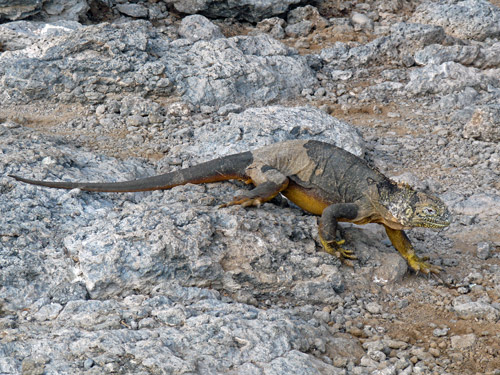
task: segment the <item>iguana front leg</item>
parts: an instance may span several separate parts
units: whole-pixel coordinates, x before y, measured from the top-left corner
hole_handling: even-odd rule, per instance
[[[353,251],[342,248],[340,245],[344,244],[345,240],[336,241],[336,232],[339,219],[344,219],[348,221],[355,219],[358,214],[358,205],[351,203],[339,203],[331,205],[324,209],[320,219],[319,230],[319,235],[320,241],[325,251],[330,254],[337,256],[342,262],[352,266],[350,260],[357,259]]]
[[[403,230],[396,230],[384,225],[387,234],[393,245],[407,261],[409,266],[416,272],[422,272],[426,274],[433,273],[438,273],[441,271],[440,267],[432,265],[424,260],[427,260],[424,258],[420,258],[416,255],[412,244],[407,236]]]

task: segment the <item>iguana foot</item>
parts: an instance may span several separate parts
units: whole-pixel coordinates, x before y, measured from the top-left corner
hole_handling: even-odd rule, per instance
[[[234,198],[231,202],[220,205],[219,208],[227,207],[229,206],[236,205],[240,205],[244,207],[248,207],[253,206],[259,207],[265,200],[263,198],[259,197],[252,197],[254,198],[243,196],[239,196]]]
[[[352,250],[345,249],[341,247],[345,242],[345,240],[335,241],[327,241],[320,237],[321,244],[326,252],[339,258],[341,262],[347,265],[352,267],[354,266],[351,260],[356,260],[357,257]]]
[[[416,255],[412,255],[411,257],[407,259],[407,261],[410,267],[417,273],[421,272],[425,274],[431,274],[429,273],[437,274],[442,270],[441,267],[433,265],[425,261],[429,259],[428,257],[424,257],[420,258]]]

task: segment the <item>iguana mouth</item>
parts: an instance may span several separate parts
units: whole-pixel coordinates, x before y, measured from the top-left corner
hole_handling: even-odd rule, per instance
[[[422,227],[437,229],[441,229],[446,227],[450,225],[451,221],[451,219],[450,215],[446,215],[448,216],[442,219],[427,218],[423,220],[415,221],[414,225]]]
[[[426,226],[426,227],[431,228],[439,229],[447,227],[451,223],[447,222],[434,222],[432,223],[428,223]]]

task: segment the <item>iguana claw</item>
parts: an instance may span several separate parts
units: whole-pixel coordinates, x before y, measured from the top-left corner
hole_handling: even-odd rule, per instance
[[[357,257],[352,250],[345,249],[341,247],[345,242],[345,240],[335,241],[327,241],[320,237],[321,244],[326,252],[337,257],[345,264],[349,266],[353,267],[353,263],[349,260],[356,260]]]
[[[433,265],[425,261],[429,259],[428,257],[424,257],[420,258],[418,256],[414,255],[407,259],[409,266],[417,273],[421,272],[425,274],[431,274],[429,273],[437,274],[441,272],[439,271],[442,271],[441,267]]]

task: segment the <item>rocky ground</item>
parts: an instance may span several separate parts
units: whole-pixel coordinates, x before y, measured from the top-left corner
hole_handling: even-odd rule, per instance
[[[0,6],[0,240],[0,374],[120,373],[153,374],[500,374],[500,10],[498,1],[318,1],[306,6],[298,1],[119,1],[49,1],[3,2]],[[420,228],[407,232],[418,251],[444,270],[437,278],[412,273],[378,225],[345,226],[347,244],[360,257],[351,269],[321,250],[317,233],[317,219],[279,198],[258,208],[217,207],[248,186],[234,182],[182,187],[148,193],[105,194],[53,190],[16,183],[8,174],[56,180],[114,181],[144,177],[283,140],[312,138],[334,143],[366,159],[388,176],[438,193],[455,216],[451,226],[440,232]]]

